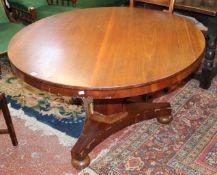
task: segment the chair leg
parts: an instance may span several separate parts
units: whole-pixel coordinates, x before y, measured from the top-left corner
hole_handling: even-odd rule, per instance
[[[18,145],[18,143],[14,128],[11,117],[7,104],[7,102],[6,98],[4,94],[1,94],[0,97],[0,106],[2,110],[3,114],[8,130],[7,130],[8,132],[7,133],[9,134],[13,145],[16,146]]]
[[[1,69],[2,65],[1,67],[1,61],[0,63],[0,79],[2,79],[2,67]]]
[[[1,63],[0,65],[0,79],[2,78],[2,74],[1,67]]]

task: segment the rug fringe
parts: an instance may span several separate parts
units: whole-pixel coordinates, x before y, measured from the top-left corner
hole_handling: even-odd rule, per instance
[[[66,134],[55,129],[51,127],[36,120],[36,119],[25,114],[23,110],[21,109],[18,110],[11,107],[11,104],[8,104],[9,109],[12,116],[12,117],[16,117],[25,120],[25,126],[34,131],[42,131],[43,134],[41,135],[45,135],[49,136],[53,135],[57,136],[58,139],[60,144],[62,144],[64,146],[72,146],[76,143],[77,139],[67,135]]]

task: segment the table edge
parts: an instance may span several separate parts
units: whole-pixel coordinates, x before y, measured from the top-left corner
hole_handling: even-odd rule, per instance
[[[122,87],[98,88],[80,87],[76,87],[65,85],[54,83],[39,79],[36,77],[27,74],[23,72],[17,68],[11,63],[12,70],[14,74],[28,84],[41,90],[60,95],[80,97],[92,97],[95,99],[112,99],[129,97],[141,95],[151,93],[157,91],[175,84],[175,83],[179,82],[187,77],[193,72],[197,70],[201,64],[204,52],[202,52],[198,59],[190,65],[184,69],[168,77],[163,78],[155,81],[146,83]]]

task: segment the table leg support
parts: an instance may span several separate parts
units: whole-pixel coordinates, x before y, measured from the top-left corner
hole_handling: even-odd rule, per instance
[[[214,75],[215,70],[214,65],[215,54],[216,50],[217,38],[217,17],[212,17],[214,18],[210,18],[208,24],[209,22],[207,37],[208,37],[206,45],[205,58],[202,70],[200,81],[200,87],[206,89],[207,89],[210,87],[212,79]]]
[[[77,169],[82,169],[88,166],[90,162],[90,159],[88,155],[92,150],[94,148],[100,143],[108,137],[118,131],[126,127],[144,120],[155,118],[161,123],[168,123],[172,120],[171,113],[171,108],[169,103],[131,103],[127,104],[123,104],[122,112],[110,115],[105,115],[95,112],[91,113],[90,111],[85,112],[88,114],[81,134],[78,140],[74,146],[71,151],[72,165],[74,167]]]

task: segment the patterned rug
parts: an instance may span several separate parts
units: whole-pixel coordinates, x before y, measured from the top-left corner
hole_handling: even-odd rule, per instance
[[[91,164],[90,168],[98,174],[103,175],[109,174],[122,175],[130,174],[163,175],[206,175],[217,172],[217,76],[209,90],[203,90],[199,88],[198,81],[194,80],[189,81],[184,87],[173,92],[168,95],[158,98],[157,101],[170,101],[172,106],[174,119],[169,125],[165,125],[159,124],[155,119],[139,123],[126,129],[114,137],[112,136],[109,150],[104,155],[100,156]],[[106,146],[102,145],[101,149]]]
[[[90,167],[80,173],[84,175],[86,170],[92,174],[104,175],[111,174],[121,175],[124,174],[171,175],[208,175],[217,171],[217,76],[208,90],[203,90],[199,88],[198,81],[194,80],[189,81],[185,86],[173,89],[168,95],[161,96],[155,101],[170,101],[173,111],[174,120],[168,125],[159,124],[155,119],[142,122],[127,128],[113,135],[94,149],[93,154],[98,153],[96,157],[91,161]],[[54,134],[58,136],[57,132],[66,133],[70,138],[79,136],[85,116],[82,107],[70,104],[70,98],[55,95],[40,91],[26,84],[12,74],[6,58],[1,61],[3,72],[2,80],[0,80],[0,91],[6,93],[11,106],[10,111],[15,115],[28,121],[34,119],[28,126],[34,130],[42,130],[47,126],[54,128]],[[41,126],[35,123],[45,123]]]
[[[20,79],[14,76],[11,71],[9,63],[7,58],[1,58],[0,63],[2,67],[2,79],[0,79],[0,92],[4,92],[7,96],[7,99],[11,106],[11,111],[16,114],[21,113],[20,117],[23,113],[30,117],[37,120],[33,120],[36,128],[36,121],[43,123],[48,126],[65,134],[74,138],[78,138],[80,134],[82,128],[85,115],[83,108],[81,106],[71,105],[70,102],[71,99],[68,97],[60,96],[41,91],[27,84]]]

